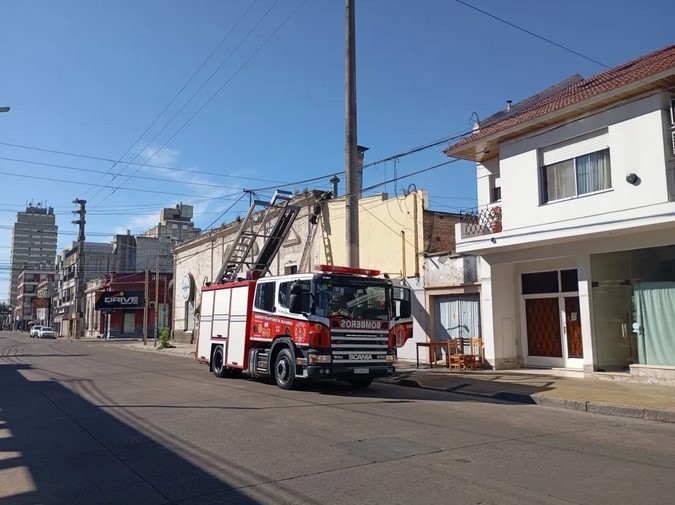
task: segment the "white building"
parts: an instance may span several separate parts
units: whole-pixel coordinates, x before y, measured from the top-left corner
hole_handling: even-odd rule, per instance
[[[480,272],[483,338],[486,344],[486,359],[495,369],[519,366],[567,367],[588,372],[621,371],[652,382],[675,383],[675,144],[675,44],[588,79],[573,78],[480,122],[473,134],[445,150],[449,156],[476,161],[479,211],[466,215],[457,229],[457,251],[482,256]]]

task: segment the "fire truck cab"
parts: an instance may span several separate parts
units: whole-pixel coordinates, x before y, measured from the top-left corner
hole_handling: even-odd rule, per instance
[[[266,377],[284,389],[291,389],[302,379],[341,379],[349,381],[354,387],[366,387],[376,378],[393,374],[396,348],[401,347],[412,334],[411,301],[409,288],[396,286],[389,279],[378,277],[379,272],[372,270],[319,266],[319,272],[231,282],[203,287],[196,354],[196,360],[209,365],[211,371],[218,377],[237,376],[245,371],[253,378]]]

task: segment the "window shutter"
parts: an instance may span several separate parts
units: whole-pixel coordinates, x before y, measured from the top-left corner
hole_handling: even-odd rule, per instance
[[[549,165],[594,152],[603,150],[609,147],[609,142],[608,128],[604,129],[571,139],[545,148],[541,150],[542,165]]]

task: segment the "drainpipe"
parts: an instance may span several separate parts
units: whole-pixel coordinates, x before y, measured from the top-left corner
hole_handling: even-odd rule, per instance
[[[402,277],[405,278],[407,277],[406,264],[406,255],[405,236],[405,232],[403,229],[401,232],[402,258]]]
[[[414,234],[414,255],[415,261],[414,270],[414,274],[416,278],[420,278],[419,259],[418,226],[418,215],[417,190],[413,194],[414,212],[413,210],[414,228],[413,232]]]

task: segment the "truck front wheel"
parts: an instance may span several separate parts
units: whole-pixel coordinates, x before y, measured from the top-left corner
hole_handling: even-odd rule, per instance
[[[289,349],[282,349],[277,355],[275,362],[274,375],[276,383],[280,388],[288,390],[293,389],[297,382],[295,375],[295,366],[293,354]]]

